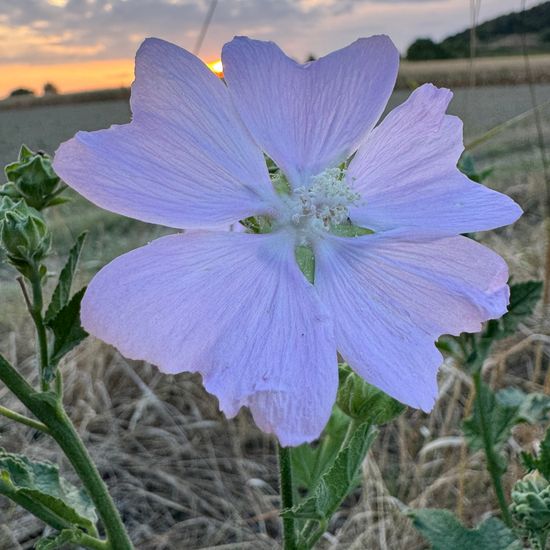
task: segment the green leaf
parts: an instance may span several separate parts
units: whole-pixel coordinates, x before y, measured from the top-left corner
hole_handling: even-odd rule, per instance
[[[87,233],[88,232],[84,232],[79,235],[69,253],[68,258],[59,276],[58,282],[45,316],[45,323],[48,324],[59,312],[69,302],[71,289],[78,262]]]
[[[310,491],[316,486],[323,474],[333,462],[345,438],[347,429],[352,420],[336,407],[334,407],[332,414],[326,427],[325,428],[321,437],[316,445],[306,444],[301,445],[292,449],[291,455],[293,472],[293,480],[295,488],[300,491]]]
[[[290,515],[299,519],[312,519],[321,522],[327,521],[338,508],[351,489],[356,486],[359,470],[369,448],[377,434],[377,430],[368,423],[361,423],[353,432],[347,443],[339,451],[331,466],[322,475],[311,496],[289,510],[283,511],[282,515]]]
[[[514,334],[520,322],[532,314],[541,297],[543,285],[542,281],[529,281],[510,285],[510,302],[507,313],[501,318],[497,320],[492,320],[487,323],[483,336],[492,340],[501,339]]]
[[[430,509],[422,509],[418,510],[409,510],[408,515],[412,518],[414,527],[431,543],[432,550],[472,550],[476,549],[485,550],[522,550],[523,546],[511,530],[503,522],[496,518],[490,518],[484,521],[474,529],[469,529],[462,525],[458,519],[450,512],[446,510]]]
[[[49,367],[53,371],[62,357],[75,347],[89,335],[81,326],[80,321],[80,304],[86,289],[85,286],[74,295],[70,301],[58,311],[56,315],[48,322],[48,326],[53,333],[54,337]]]
[[[57,550],[66,547],[67,544],[78,544],[82,542],[82,531],[77,529],[64,529],[55,535],[40,539],[36,545],[34,550]]]
[[[539,452],[537,456],[527,453],[522,453],[522,457],[524,464],[528,470],[538,470],[550,483],[550,428],[548,428],[544,438],[541,443]]]
[[[94,532],[97,518],[93,505],[85,492],[77,488],[61,477],[57,466],[48,462],[32,461],[23,455],[13,454],[0,450],[0,493],[21,504],[27,502],[31,505],[28,509],[35,507],[46,509],[63,524],[79,526],[90,532]]]
[[[512,429],[515,425],[526,422],[532,424],[536,424],[547,419],[550,409],[550,397],[539,393],[526,394],[518,388],[506,388],[495,393],[482,381],[480,397],[476,398],[472,415],[463,422],[464,434],[471,449],[475,451],[483,448],[481,414],[482,410],[486,419],[487,429],[491,445],[499,451],[511,434]]]

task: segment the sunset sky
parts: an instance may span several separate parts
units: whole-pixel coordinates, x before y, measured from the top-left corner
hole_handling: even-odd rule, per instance
[[[39,92],[46,81],[53,82],[61,92],[128,86],[133,79],[133,56],[140,42],[147,36],[162,37],[193,51],[211,0],[0,0],[0,98],[18,87],[27,87]],[[277,41],[286,52],[302,62],[310,53],[319,56],[349,43],[359,37],[379,33],[389,34],[402,52],[418,35],[439,39],[470,26],[472,0],[219,0],[199,56],[207,62],[218,60],[222,45],[236,34]],[[481,0],[479,21],[520,9],[521,0]],[[535,6],[539,0],[528,0],[527,7]]]

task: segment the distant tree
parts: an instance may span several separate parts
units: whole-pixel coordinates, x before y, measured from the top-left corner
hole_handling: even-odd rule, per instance
[[[407,51],[407,59],[412,61],[421,60],[442,59],[446,59],[451,57],[447,51],[441,45],[434,42],[429,38],[419,38],[410,45]]]
[[[59,93],[57,88],[53,83],[49,82],[48,82],[44,85],[43,90],[43,94],[46,95],[56,95]]]
[[[14,90],[9,94],[9,97],[25,96],[30,95],[34,95],[34,91],[24,88],[18,88]]]

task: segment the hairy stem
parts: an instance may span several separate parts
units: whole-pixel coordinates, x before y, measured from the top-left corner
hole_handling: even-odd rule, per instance
[[[282,447],[279,443],[278,448],[279,478],[280,482],[281,506],[282,512],[293,507],[293,487],[292,474],[291,449],[287,447]],[[296,534],[294,518],[290,516],[283,516],[283,546],[284,550],[296,550],[297,546],[296,541]]]
[[[45,433],[48,434],[49,430],[47,426],[41,422],[37,421],[26,416],[18,413],[6,407],[0,406],[0,415],[20,423],[28,426]]]
[[[480,420],[480,426],[486,458],[487,469],[490,475],[501,512],[503,521],[510,527],[512,524],[512,519],[509,511],[504,492],[501,478],[502,476],[498,461],[498,457],[490,439],[488,420],[485,413],[485,408],[481,402],[482,383],[481,376],[481,369],[473,373],[474,384],[476,392],[475,399]]]
[[[48,391],[49,385],[45,378],[45,372],[48,366],[48,349],[47,336],[42,313],[43,307],[42,279],[37,268],[35,269],[31,278],[32,294],[32,307],[30,312],[36,328],[36,333],[38,349],[39,365],[39,369],[42,391]]]

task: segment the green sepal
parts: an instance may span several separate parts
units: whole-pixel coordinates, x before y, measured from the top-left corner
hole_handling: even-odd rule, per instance
[[[369,384],[356,374],[352,370],[346,363],[339,365],[339,387],[337,397],[337,404],[342,411],[347,415],[356,420],[367,421],[375,425],[382,425],[392,420],[401,414],[406,410],[406,406],[389,396],[381,390]]]
[[[54,291],[49,305],[45,315],[45,320],[46,324],[56,316],[62,308],[66,306],[69,301],[71,289],[78,262],[85,239],[87,235],[87,230],[79,235],[70,251],[66,262],[59,276],[58,282]]]
[[[9,183],[0,188],[0,194],[23,199],[28,205],[38,210],[43,210],[60,191],[60,185],[61,181],[53,169],[50,156],[42,153],[35,153],[26,146],[22,146],[19,155],[19,159],[5,167],[5,173]]]
[[[70,301],[59,310],[54,317],[48,320],[47,327],[53,332],[53,343],[47,371],[45,378],[49,381],[54,377],[56,366],[63,357],[86,338],[89,334],[81,327],[80,318],[80,305],[86,289],[84,286],[81,290],[74,294]]]
[[[57,518],[61,527],[79,526],[89,532],[95,532],[97,517],[94,506],[86,493],[80,490],[60,476],[58,467],[52,463],[46,462],[32,461],[25,456],[11,453],[0,450],[0,493],[20,504],[29,503],[28,509],[32,512],[34,508],[44,509],[50,513],[52,518]]]
[[[523,546],[510,528],[497,518],[490,518],[482,522],[474,529],[467,529],[450,511],[435,509],[422,509],[418,510],[409,510],[408,514],[411,518],[416,529],[430,542],[432,550],[472,550],[476,549],[489,550],[522,550]]]
[[[334,235],[344,237],[357,237],[376,233],[373,230],[354,225],[350,223],[344,223],[346,224],[332,225],[330,230]]]

